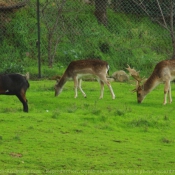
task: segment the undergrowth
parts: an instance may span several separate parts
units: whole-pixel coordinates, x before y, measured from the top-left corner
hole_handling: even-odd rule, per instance
[[[153,69],[153,68],[158,61],[169,58],[171,54],[171,39],[167,31],[157,24],[152,22],[149,18],[142,16],[138,17],[130,14],[117,13],[108,8],[107,12],[108,18],[108,26],[99,25],[93,13],[94,9],[94,6],[86,5],[80,5],[80,1],[67,1],[66,7],[67,9],[66,13],[61,14],[64,21],[64,25],[63,29],[58,27],[57,34],[59,31],[61,39],[56,50],[54,61],[52,68],[48,67],[48,46],[47,37],[48,32],[45,25],[43,18],[41,18],[41,28],[42,32],[41,39],[41,64],[42,62],[41,71],[42,77],[49,78],[58,74],[62,74],[69,63],[73,60],[89,58],[99,58],[108,61],[112,71],[122,69],[124,70],[127,64],[141,71],[141,74],[148,76]],[[30,72],[32,79],[38,77],[38,62],[37,58],[38,54],[35,46],[37,29],[36,22],[36,16],[34,8],[27,7],[15,12],[6,26],[6,35],[1,42],[0,52],[2,61],[0,67],[0,72],[20,72],[18,73]],[[72,12],[72,9],[77,9],[77,4],[79,4],[79,13],[75,12]],[[47,20],[53,21],[53,16],[47,15]],[[54,5],[49,9],[53,11],[55,7]],[[43,5],[41,1],[41,7]]]

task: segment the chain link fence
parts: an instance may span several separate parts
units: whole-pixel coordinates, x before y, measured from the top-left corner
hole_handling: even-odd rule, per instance
[[[92,58],[98,58],[108,61],[113,71],[119,69],[123,69],[129,64],[141,70],[147,68],[148,70],[154,66],[156,62],[162,59],[171,58],[174,52],[173,43],[175,48],[174,25],[175,2],[168,0],[166,2],[159,0],[144,1],[136,0],[48,0],[0,0],[0,58],[1,62],[0,69],[1,73],[17,72],[21,73],[30,72],[31,78],[46,77],[51,77],[62,73],[70,61],[79,59]]]

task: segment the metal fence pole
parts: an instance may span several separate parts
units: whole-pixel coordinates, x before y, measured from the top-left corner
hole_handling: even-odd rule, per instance
[[[39,0],[37,0],[37,21],[38,35],[37,45],[38,51],[38,78],[41,78],[41,66],[40,51],[40,19],[39,4]]]

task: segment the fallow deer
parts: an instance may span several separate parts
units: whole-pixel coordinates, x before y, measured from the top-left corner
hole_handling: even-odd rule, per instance
[[[171,86],[170,82],[175,79],[175,59],[172,59],[168,60],[164,60],[159,62],[155,67],[150,77],[141,85],[141,81],[143,80],[139,75],[139,74],[135,69],[131,69],[129,65],[128,64],[128,68],[126,68],[130,73],[133,78],[137,81],[136,87],[133,91],[137,92],[137,99],[138,103],[141,103],[149,92],[151,92],[155,87],[161,83],[164,83],[164,100],[163,104],[165,105],[167,102],[167,94],[169,94],[169,100],[170,104],[172,101],[171,90]]]
[[[82,77],[89,75],[96,77],[98,81],[99,81],[101,85],[101,89],[100,98],[101,100],[103,98],[104,86],[105,83],[109,87],[112,97],[112,99],[115,99],[115,95],[113,91],[112,87],[106,77],[109,70],[109,66],[107,62],[105,61],[100,60],[96,59],[85,59],[87,60],[82,60],[72,61],[68,66],[63,75],[60,79],[55,86],[55,96],[58,96],[61,92],[65,84],[69,79],[73,79],[75,92],[74,98],[77,98],[78,94],[77,93],[77,88],[79,88],[85,98],[86,98],[86,95],[84,91],[82,90],[81,85]]]

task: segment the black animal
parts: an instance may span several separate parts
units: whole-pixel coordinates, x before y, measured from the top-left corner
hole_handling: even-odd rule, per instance
[[[30,85],[29,84],[28,79],[28,75],[23,75],[15,73],[10,73],[12,74],[0,74],[0,95],[16,95],[23,105],[23,110],[24,112],[28,112],[28,106],[26,96],[26,92]]]

